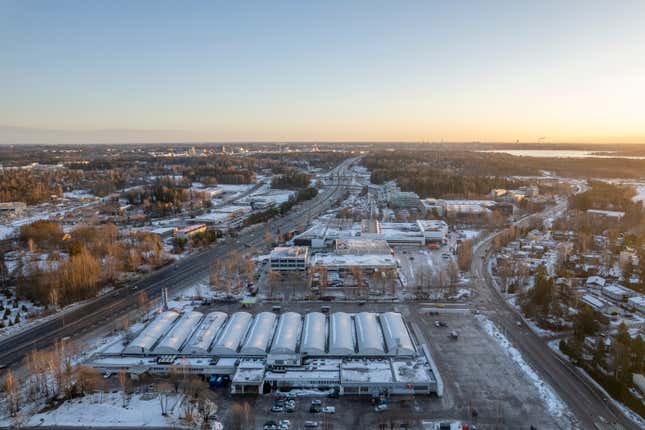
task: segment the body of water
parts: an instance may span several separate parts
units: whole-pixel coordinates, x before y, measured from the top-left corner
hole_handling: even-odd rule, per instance
[[[636,159],[645,159],[645,156],[632,156],[612,155],[612,151],[597,151],[575,150],[551,150],[529,149],[520,149],[516,150],[512,149],[501,149],[497,150],[482,150],[477,152],[496,153],[503,153],[515,156],[535,157],[542,158],[613,158]]]

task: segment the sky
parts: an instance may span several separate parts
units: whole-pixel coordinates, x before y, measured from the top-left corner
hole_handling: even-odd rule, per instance
[[[645,0],[438,1],[202,1],[0,0],[0,144],[39,143],[262,141],[431,141],[645,143]]]

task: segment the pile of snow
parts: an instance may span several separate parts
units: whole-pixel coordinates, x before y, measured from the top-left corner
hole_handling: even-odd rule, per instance
[[[559,417],[563,416],[566,407],[562,401],[548,384],[543,381],[535,371],[523,358],[521,354],[496,327],[492,322],[482,315],[478,315],[477,318],[487,334],[494,338],[506,353],[516,364],[529,379],[534,386],[538,389],[540,396],[545,403],[550,414],[555,417]]]

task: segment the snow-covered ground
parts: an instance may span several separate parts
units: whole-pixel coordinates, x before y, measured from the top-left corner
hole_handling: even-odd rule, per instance
[[[183,395],[169,395],[169,409],[166,417],[161,414],[161,403],[157,394],[137,394],[124,401],[123,393],[117,392],[115,393],[98,393],[65,402],[56,409],[32,416],[27,425],[32,426],[54,426],[105,427],[109,428],[118,427],[173,427],[190,428],[195,426],[187,424],[181,417],[182,411],[181,405],[184,400]]]
[[[545,403],[550,414],[555,417],[562,417],[567,413],[566,406],[550,386],[542,380],[532,367],[525,361],[521,354],[496,327],[492,322],[482,315],[478,315],[477,318],[484,330],[493,338],[513,361],[518,366],[540,393],[540,396]]]

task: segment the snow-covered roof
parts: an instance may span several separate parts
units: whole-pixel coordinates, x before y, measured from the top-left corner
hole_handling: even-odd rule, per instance
[[[305,317],[303,329],[303,334],[300,351],[304,354],[312,354],[321,355],[325,353],[325,349],[327,333],[327,321],[325,315],[319,312],[310,312]]]
[[[276,319],[276,315],[271,312],[264,312],[257,314],[250,329],[241,351],[244,354],[250,354],[261,355],[265,354],[269,344],[273,335],[273,331]]]
[[[300,335],[302,324],[302,316],[298,313],[292,312],[288,312],[281,315],[277,328],[274,341],[271,349],[271,353],[284,354],[295,354]]]
[[[354,331],[354,326],[350,315],[343,312],[337,312],[332,314],[331,318],[330,327],[329,353],[335,355],[349,355],[354,354],[355,350],[354,345],[354,340],[355,336]]]
[[[226,324],[221,334],[216,341],[212,349],[212,353],[217,354],[232,354],[236,353],[245,336],[252,319],[251,313],[243,312],[237,312],[232,315]]]
[[[369,355],[377,355],[385,353],[383,342],[383,337],[378,319],[376,314],[368,312],[362,312],[358,314],[354,318],[356,328],[358,348],[359,353]]]
[[[163,337],[154,350],[155,353],[166,354],[177,354],[179,350],[189,337],[204,315],[200,312],[194,311],[183,315],[180,319],[167,334]]]
[[[194,354],[207,354],[214,339],[227,318],[227,314],[222,312],[213,312],[206,315],[206,316],[189,341],[183,349],[183,352]]]
[[[174,311],[168,311],[158,315],[124,350],[124,353],[147,353],[153,348],[155,344],[174,322],[180,314]]]
[[[400,354],[411,355],[415,353],[414,345],[406,327],[401,313],[387,312],[380,315],[380,319],[386,344],[388,349],[388,353],[393,354]]]

